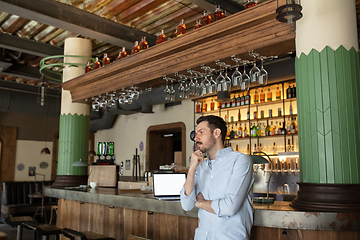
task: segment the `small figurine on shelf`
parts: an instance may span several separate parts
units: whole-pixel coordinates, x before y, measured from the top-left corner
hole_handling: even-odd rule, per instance
[[[125,49],[125,47],[123,47],[121,52],[119,54],[117,58],[117,60],[127,57],[127,53]]]
[[[216,5],[216,7],[215,5],[216,9],[214,13],[214,21],[216,21],[224,18],[225,16],[225,12],[221,10],[220,5]]]
[[[208,14],[206,10],[204,10],[201,24],[202,24],[202,26],[209,24],[212,22],[212,17]]]
[[[140,51],[140,46],[138,45],[138,41],[135,41],[134,47],[133,48],[131,52],[131,54],[134,54]]]
[[[91,69],[90,62],[87,62],[87,64],[85,68],[85,73],[87,73],[91,71]]]
[[[141,51],[142,51],[148,48],[149,46],[147,40],[146,42],[146,37],[142,37],[142,39],[140,43],[139,42],[140,50]]]
[[[195,29],[197,29],[201,27],[200,19],[199,18],[196,22],[196,24],[194,28]]]
[[[98,56],[97,58],[96,56],[95,61],[93,64],[93,70],[99,68],[101,64],[99,60],[98,61]]]
[[[103,67],[108,64],[110,63],[110,59],[107,54],[108,53],[104,53],[104,56],[102,60],[102,65]]]
[[[162,30],[160,35],[157,36],[157,39],[156,44],[158,44],[166,41],[166,36],[165,38],[164,30]]]
[[[252,0],[248,0],[246,4],[245,3],[245,7],[246,9],[252,7],[256,5],[256,4],[257,3]]]
[[[175,34],[176,37],[182,35],[183,33],[184,35],[186,31],[186,27],[184,23],[184,19],[182,19],[181,23],[177,26]]]

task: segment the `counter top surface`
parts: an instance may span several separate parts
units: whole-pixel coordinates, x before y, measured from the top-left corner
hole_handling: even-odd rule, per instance
[[[272,204],[268,204],[254,203],[254,226],[258,226],[278,228],[295,229],[320,230],[333,230],[337,231],[342,230],[360,230],[360,213],[354,213],[318,212],[306,212],[298,211],[289,206],[290,202],[282,201],[276,201]],[[196,207],[187,212],[182,209],[180,202],[172,201],[164,201],[155,199],[151,192],[144,192],[140,190],[119,190],[116,188],[105,188],[77,190],[58,189],[44,186],[43,193],[46,196],[92,203],[140,210],[197,218],[198,211]]]

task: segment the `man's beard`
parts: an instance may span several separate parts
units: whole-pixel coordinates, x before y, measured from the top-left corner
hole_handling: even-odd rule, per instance
[[[212,136],[205,145],[203,142],[198,142],[197,141],[197,145],[198,143],[201,145],[198,145],[199,148],[201,152],[206,153],[208,153],[208,149],[209,150],[215,145],[216,141],[214,136]]]

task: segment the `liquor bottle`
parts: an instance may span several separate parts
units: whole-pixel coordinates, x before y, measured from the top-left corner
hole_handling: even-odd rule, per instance
[[[184,19],[182,19],[181,23],[177,26],[175,34],[175,37],[179,36],[183,34],[185,34],[186,31],[186,27],[184,23]]]
[[[239,108],[238,113],[238,121],[241,121],[241,113]]]
[[[272,109],[269,109],[269,118],[273,117],[272,116]]]
[[[245,105],[249,105],[250,103],[250,98],[249,91],[248,93],[245,97]]]
[[[234,116],[231,116],[230,119],[231,122],[234,122]]]
[[[238,128],[238,133],[237,134],[239,138],[242,138],[243,134],[243,132],[242,134],[243,130],[241,126],[241,122]]]
[[[278,117],[282,116],[282,109],[280,108],[278,108]]]
[[[276,124],[274,126],[274,135],[280,135],[279,130],[277,127],[278,122],[276,120]]]
[[[258,125],[256,127],[256,136],[259,136],[257,137],[261,136],[261,123],[258,122]]]
[[[235,138],[239,138],[238,135],[238,130],[237,123],[235,123],[234,137]]]
[[[254,98],[254,104],[258,104],[259,102],[259,93],[258,95],[257,91],[255,91]]]
[[[258,150],[258,151],[262,152],[263,148],[262,150],[262,143],[259,143]]]
[[[247,114],[247,120],[250,120],[250,114],[248,109]]]
[[[245,5],[245,9],[252,7],[256,5],[256,4],[257,3],[252,0],[248,0],[246,4]]]
[[[287,124],[286,131],[287,134],[291,134],[291,122],[289,117]]]
[[[268,89],[267,96],[267,102],[273,101],[272,100],[272,91],[271,93],[270,89]]]
[[[265,129],[265,136],[270,136],[270,129],[269,122],[267,119],[267,125]]]
[[[227,129],[226,138],[227,139],[229,140],[230,138],[230,133],[229,129]]]
[[[135,54],[135,53],[139,52],[140,48],[139,44],[138,46],[138,41],[135,41],[133,49],[132,48],[131,54]]]
[[[204,103],[202,105],[202,112],[206,112],[207,110],[207,104],[204,100]]]
[[[291,117],[293,113],[292,102],[290,102],[289,113]]]
[[[107,54],[108,53],[104,53],[104,55],[102,61],[102,65],[103,67],[108,64],[110,63],[110,59]]]
[[[273,123],[271,120],[270,130],[269,135],[271,136],[275,135],[275,129],[273,125]]]
[[[238,97],[236,99],[236,105],[237,107],[241,106],[241,99],[239,94]]]
[[[166,41],[166,36],[165,38],[164,30],[162,30],[160,35],[157,36],[157,39],[156,44],[158,44]]]
[[[210,111],[213,111],[215,108],[215,104],[212,98],[210,105]]]
[[[204,10],[201,24],[202,24],[202,26],[209,24],[212,22],[212,18],[207,12],[207,10]]]
[[[232,125],[232,130],[230,132],[230,139],[233,139],[235,137],[235,133]]]
[[[265,101],[265,92],[264,94],[263,90],[261,90],[260,97],[260,103],[264,103]]]
[[[214,21],[220,20],[221,19],[225,17],[225,15],[224,11],[221,10],[220,5],[216,5],[216,8],[214,14]]]
[[[296,98],[296,86],[294,86],[293,85],[291,94],[292,98]]]
[[[91,69],[90,62],[87,62],[87,64],[85,68],[85,73],[87,73],[91,71]]]
[[[266,136],[264,123],[263,123],[261,124],[260,125],[260,136]]]
[[[295,130],[296,135],[298,132],[298,125],[296,119],[297,118],[294,118]]]
[[[249,155],[250,155],[250,144],[247,145],[246,154]]]
[[[95,61],[93,64],[93,69],[95,69],[99,68],[101,64],[99,60],[98,61],[98,56],[97,58],[96,56]]]
[[[236,107],[236,99],[235,94],[233,98],[232,97],[231,107]]]
[[[202,27],[201,22],[199,18],[197,21],[196,19],[196,23],[194,27],[195,30],[201,27],[201,25]]]
[[[228,121],[228,119],[227,115],[225,115],[224,120],[227,124]]]
[[[288,144],[287,142],[286,150],[287,152],[291,152],[292,146],[289,138],[288,140]]]
[[[221,109],[221,102],[217,102],[217,109]]]
[[[236,151],[240,152],[239,151],[238,145],[237,144],[235,150]]]
[[[296,118],[292,118],[292,120],[290,126],[290,132],[291,134],[295,134],[296,132],[296,127],[295,120],[294,119]]]
[[[196,108],[195,112],[198,113],[200,113],[202,108],[201,107],[201,103],[199,102],[196,103]]]
[[[119,54],[117,58],[117,60],[119,60],[123,58],[127,57],[127,51],[126,53],[125,47],[123,47],[121,52]]]
[[[140,43],[139,42],[140,50],[141,51],[142,51],[148,48],[149,46],[147,40],[146,42],[146,37],[142,37],[142,39]]]
[[[275,93],[276,99],[277,100],[281,100],[281,91],[278,86],[277,89]]]
[[[257,128],[254,122],[251,128],[251,135],[252,137],[256,137],[257,135]]]
[[[249,136],[249,134],[247,130],[246,124],[245,122],[244,131],[243,129],[243,134],[244,138]]]
[[[254,119],[257,119],[257,111],[255,109],[253,113]]]
[[[279,123],[281,130],[281,135],[285,135],[285,122],[283,122],[283,127],[281,127],[281,123],[279,121]]]
[[[264,109],[263,111],[262,109],[260,113],[262,114],[260,114],[260,118],[264,118]]]
[[[226,102],[222,102],[221,105],[221,109],[227,108],[226,107]]]
[[[246,105],[245,104],[245,98],[244,93],[240,99],[240,106]]]
[[[290,85],[289,86],[286,91],[287,95],[287,99],[290,99],[292,97],[291,93],[292,89]]]

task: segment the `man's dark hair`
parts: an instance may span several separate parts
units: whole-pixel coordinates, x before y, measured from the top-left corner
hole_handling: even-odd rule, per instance
[[[221,137],[223,144],[225,141],[225,139],[227,131],[227,127],[225,121],[220,117],[213,115],[206,115],[208,116],[203,116],[198,118],[196,122],[198,126],[198,124],[204,121],[208,121],[208,125],[212,133],[217,128],[219,128],[221,131]]]

